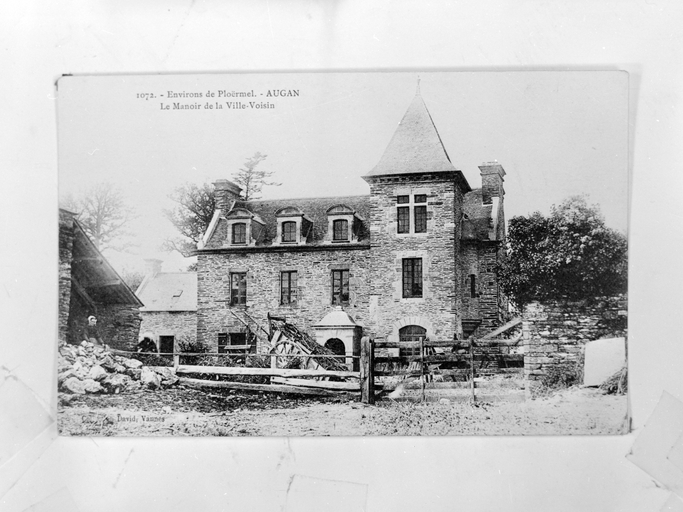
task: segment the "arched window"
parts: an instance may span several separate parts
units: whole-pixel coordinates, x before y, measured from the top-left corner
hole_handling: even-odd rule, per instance
[[[286,221],[282,223],[282,243],[292,242],[297,242],[296,233],[296,222],[292,221]]]
[[[399,330],[399,342],[418,342],[426,337],[426,329],[417,325],[407,325]],[[420,350],[418,346],[414,347],[399,348],[399,355],[402,357],[410,357],[419,355]]]
[[[343,219],[333,220],[333,241],[346,241],[349,239],[348,226],[348,221]]]
[[[326,341],[325,346],[327,348],[337,355],[345,355],[345,345],[340,339],[336,338],[331,338]]]
[[[236,223],[232,225],[232,244],[246,244],[246,223]]]

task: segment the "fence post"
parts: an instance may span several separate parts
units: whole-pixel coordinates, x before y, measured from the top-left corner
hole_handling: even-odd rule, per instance
[[[361,339],[360,368],[361,402],[367,404],[375,404],[374,381],[374,345],[372,340],[367,335]]]
[[[426,379],[424,369],[424,349],[425,351],[424,342],[424,337],[420,337],[420,357],[421,391],[421,401],[425,401],[425,387],[426,385],[425,381]]]
[[[475,385],[474,376],[475,375],[474,368],[474,353],[473,349],[474,343],[474,338],[472,335],[469,339],[469,343],[470,375],[470,381],[472,400],[473,402],[476,401]]]
[[[180,354],[176,352],[174,352],[173,355],[173,361],[174,369],[177,370],[179,365],[179,362]]]

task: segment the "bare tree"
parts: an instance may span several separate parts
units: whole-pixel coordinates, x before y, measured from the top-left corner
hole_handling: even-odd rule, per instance
[[[264,186],[279,186],[282,184],[267,180],[274,174],[274,171],[270,171],[266,169],[259,168],[258,165],[268,156],[257,152],[245,162],[244,166],[237,171],[233,176],[233,181],[243,188],[244,201],[259,199],[261,191]]]
[[[108,182],[103,182],[84,191],[81,195],[76,197],[72,194],[67,195],[59,202],[61,206],[76,213],[76,218],[98,249],[104,251],[110,249],[121,251],[128,249],[133,243],[124,239],[130,234],[126,227],[135,216],[134,210],[127,205],[120,189]]]

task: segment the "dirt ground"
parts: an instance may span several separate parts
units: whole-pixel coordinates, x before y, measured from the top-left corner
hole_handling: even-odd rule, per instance
[[[426,402],[415,402],[420,391],[408,390],[398,399],[382,398],[373,406],[363,405],[350,395],[331,398],[294,398],[290,395],[213,390],[209,391],[178,387],[154,392],[148,391],[118,395],[60,395],[58,421],[61,435],[114,436],[282,436],[489,435],[614,435],[627,433],[627,396],[604,395],[600,390],[591,388],[572,388],[555,393],[549,397],[525,400],[523,392],[513,390],[482,393],[477,401],[472,403],[466,390],[429,390]]]

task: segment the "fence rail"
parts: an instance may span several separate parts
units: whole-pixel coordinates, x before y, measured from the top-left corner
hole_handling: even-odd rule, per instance
[[[419,378],[421,382],[421,397],[424,401],[427,379],[436,375],[454,378],[458,377],[469,382],[472,400],[476,400],[476,384],[478,376],[519,373],[523,370],[524,355],[511,353],[509,348],[518,345],[520,338],[508,339],[492,339],[492,335],[496,335],[520,323],[513,321],[483,339],[453,340],[449,341],[421,339],[417,341],[398,342],[372,339],[365,336],[361,342],[360,368],[361,378],[361,400],[365,403],[374,404],[376,378],[397,377],[404,380]],[[409,348],[410,353],[401,352]]]

